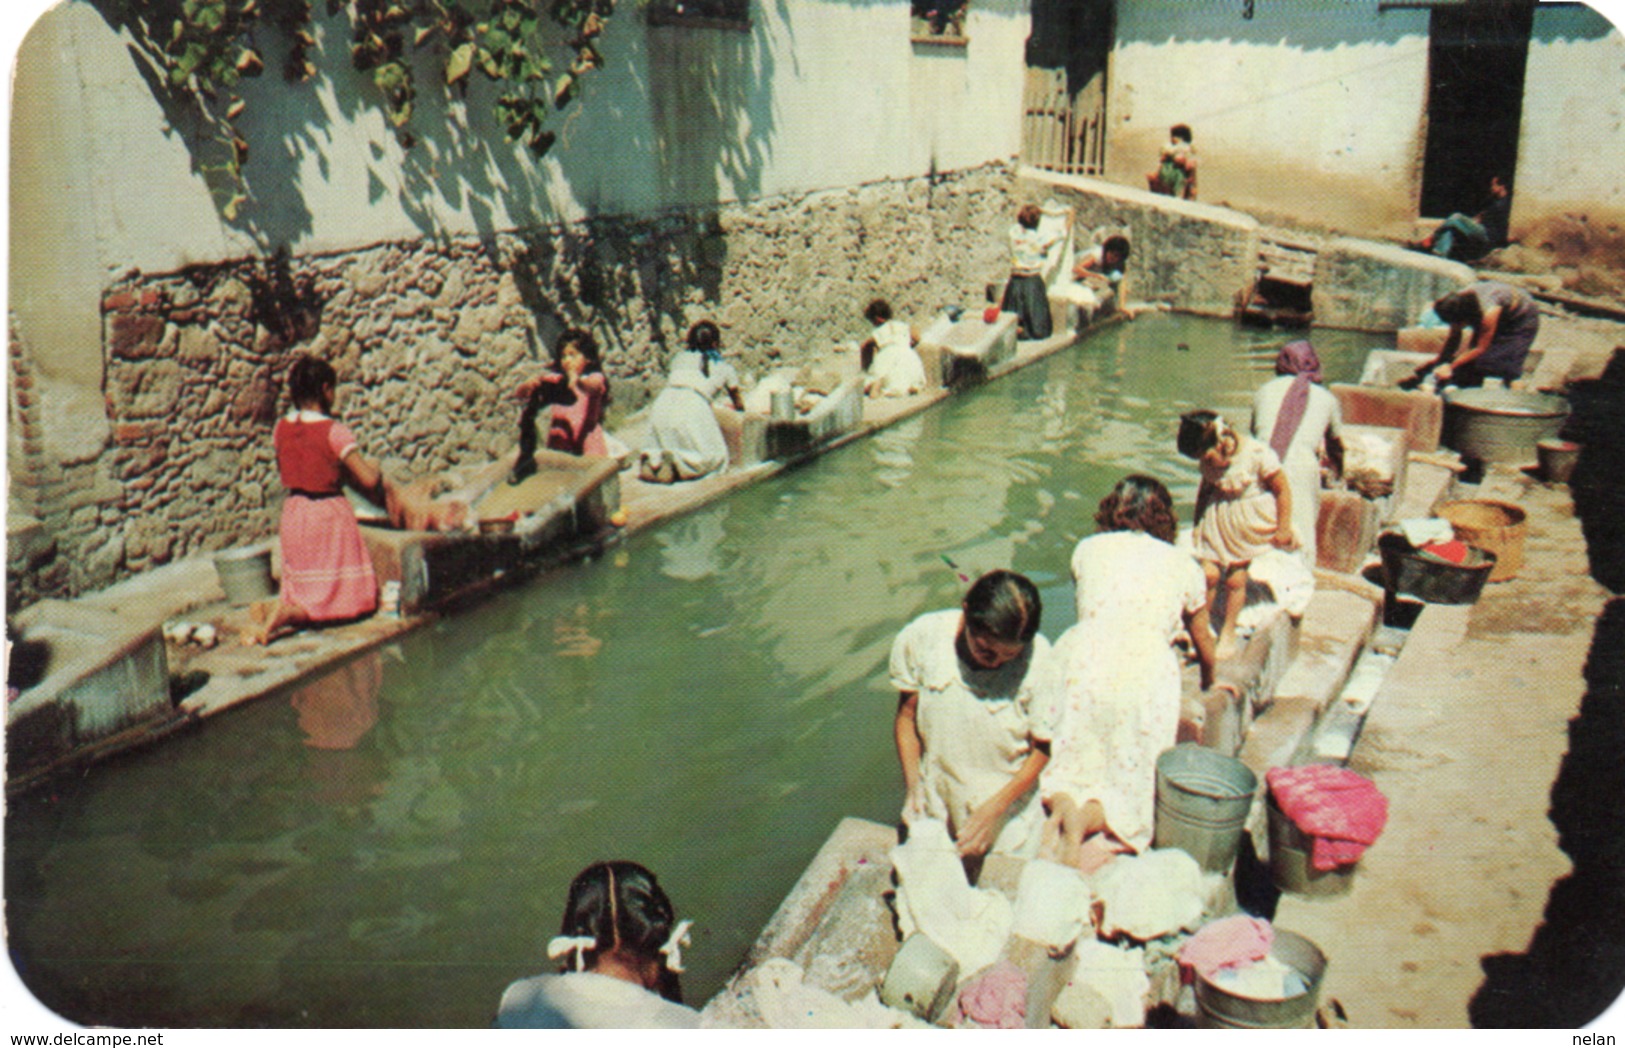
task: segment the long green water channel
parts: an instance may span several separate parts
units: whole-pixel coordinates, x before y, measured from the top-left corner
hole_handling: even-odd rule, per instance
[[[1179,414],[1211,406],[1241,421],[1285,334],[1156,313],[1103,331],[1052,357],[791,471],[417,632],[297,690],[265,698],[151,750],[96,767],[82,780],[19,798],[5,823],[6,916],[13,963],[43,1003],[77,1022],[161,1026],[484,1026],[509,980],[543,971],[571,876],[594,859],[631,858],[655,869],[682,915],[696,920],[684,992],[697,1005],[717,991],[842,816],[894,821],[901,801],[886,664],[893,635],[916,614],[955,605],[964,587],[943,556],[969,574],[1008,566],[1032,576],[1044,593],[1043,632],[1053,639],[1073,621],[1069,551],[1091,531],[1096,502],[1125,472],[1146,471],[1168,482],[1188,519],[1197,472],[1172,449]],[[1316,333],[1328,381],[1350,380],[1377,336]]]

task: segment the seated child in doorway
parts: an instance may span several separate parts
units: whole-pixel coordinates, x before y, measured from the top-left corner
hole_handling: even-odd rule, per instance
[[[1184,199],[1196,199],[1196,159],[1191,128],[1184,124],[1177,124],[1170,128],[1168,144],[1162,150],[1157,170],[1147,174],[1148,186],[1152,192]]]

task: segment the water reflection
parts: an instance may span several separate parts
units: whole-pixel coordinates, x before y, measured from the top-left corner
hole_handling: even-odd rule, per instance
[[[305,761],[306,776],[313,788],[313,799],[325,804],[348,805],[359,804],[380,792],[383,767],[377,752],[356,749],[375,726],[379,716],[378,695],[383,677],[382,655],[376,650],[367,652],[331,672],[298,688],[289,699],[307,750]]]
[[[727,536],[724,525],[728,514],[727,504],[723,503],[679,518],[660,530],[656,536],[662,559],[662,571],[669,578],[687,581],[698,581],[716,574],[722,570],[721,548]]]

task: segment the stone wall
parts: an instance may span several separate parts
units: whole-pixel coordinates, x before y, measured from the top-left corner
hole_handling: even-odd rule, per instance
[[[265,537],[273,532],[281,494],[269,432],[286,404],[280,383],[291,359],[306,351],[333,361],[341,379],[337,414],[354,429],[363,449],[401,477],[480,464],[512,447],[517,410],[507,396],[520,378],[533,372],[561,327],[587,325],[602,342],[612,389],[611,423],[644,405],[663,381],[666,360],[691,322],[713,316],[723,327],[726,348],[747,375],[776,364],[796,364],[862,334],[861,307],[876,294],[888,297],[902,317],[923,319],[946,303],[978,304],[985,274],[1001,269],[1014,178],[1009,167],[994,165],[963,172],[658,216],[596,219],[513,234],[391,242],[339,253],[221,262],[163,274],[128,273],[102,294],[105,429],[56,440],[75,451],[56,453],[26,424],[21,436],[42,446],[38,470],[14,472],[13,487],[55,540],[56,555],[25,579],[11,579],[13,600],[75,595],[176,559]],[[27,331],[14,338],[13,376],[28,375]]]
[[[1255,276],[1259,245],[1259,224],[1254,217],[1223,207],[1181,200],[1082,176],[1060,175],[1029,167],[1020,168],[1020,195],[1024,201],[1041,202],[1051,198],[1073,208],[1077,230],[1123,232],[1129,237],[1132,247],[1125,287],[1129,299],[1169,301],[1188,311],[1212,315],[1231,316],[1236,296]]]

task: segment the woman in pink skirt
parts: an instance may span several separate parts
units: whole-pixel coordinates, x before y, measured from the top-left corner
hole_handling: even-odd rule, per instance
[[[283,633],[313,624],[355,619],[375,612],[378,602],[378,584],[352,508],[341,489],[345,481],[368,492],[379,490],[383,478],[378,466],[362,457],[351,430],[331,417],[337,378],[330,363],[304,355],[294,362],[287,380],[293,409],[275,425],[274,440],[281,479],[287,490],[280,523],[282,570],[279,599],[252,607],[253,626],[242,636],[246,644],[264,644]]]

